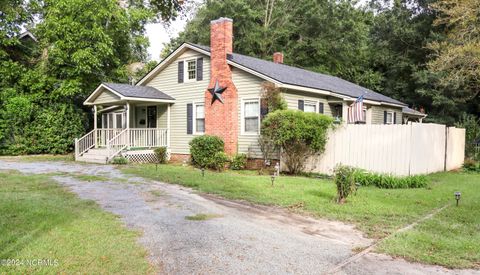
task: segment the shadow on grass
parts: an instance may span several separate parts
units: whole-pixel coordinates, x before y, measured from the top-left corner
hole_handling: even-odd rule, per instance
[[[48,177],[43,175],[29,176],[11,172],[0,174],[4,180],[0,188],[0,247],[2,247],[0,254],[0,258],[6,259],[15,257],[17,253],[42,236],[58,226],[69,223],[77,219],[76,215],[72,213],[74,208],[79,206],[73,195],[66,192],[51,181]],[[95,202],[86,202],[92,204]],[[85,202],[81,203],[85,206]]]

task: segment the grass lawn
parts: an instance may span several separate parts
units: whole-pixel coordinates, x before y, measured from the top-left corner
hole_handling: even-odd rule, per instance
[[[260,176],[252,171],[228,172],[218,173],[207,171],[204,178],[198,169],[177,165],[160,165],[157,172],[154,165],[132,165],[124,168],[124,172],[156,180],[188,186],[203,192],[217,194],[230,199],[240,199],[262,204],[276,205],[308,213],[316,216],[353,223],[370,237],[382,238],[430,213],[431,211],[454,201],[454,192],[459,190],[463,193],[460,207],[451,206],[430,220],[409,231],[394,237],[381,244],[379,250],[394,255],[402,256],[408,259],[451,267],[471,268],[480,266],[480,224],[480,175],[459,173],[440,173],[429,176],[430,182],[429,188],[413,189],[381,189],[373,187],[361,187],[356,196],[348,197],[347,203],[340,205],[335,203],[336,190],[332,180],[283,176],[276,179],[272,188],[270,176]]]
[[[21,266],[8,265],[4,262],[0,264],[0,274],[15,274],[46,273],[50,274],[67,273],[96,274],[116,273],[129,274],[139,274],[154,273],[153,267],[149,264],[146,258],[146,251],[136,243],[138,233],[126,229],[114,215],[102,211],[94,202],[82,200],[58,185],[51,180],[48,175],[23,175],[16,172],[6,171],[0,171],[0,260],[13,259],[24,260],[25,265]],[[51,265],[43,266],[28,266],[26,261],[34,259],[49,260]]]
[[[53,161],[74,161],[74,156],[73,154],[61,155],[53,155],[45,154],[43,155],[32,155],[12,156],[0,156],[0,160],[4,159],[8,159],[21,161],[32,162]]]

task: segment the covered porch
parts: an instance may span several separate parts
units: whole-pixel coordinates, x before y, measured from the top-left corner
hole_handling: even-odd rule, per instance
[[[84,104],[92,106],[94,119],[93,130],[75,141],[75,159],[80,160],[93,160],[104,163],[108,162],[116,156],[126,151],[152,150],[158,147],[170,147],[170,108],[175,100],[171,97],[151,87],[135,86],[124,84],[103,83],[88,97]]]

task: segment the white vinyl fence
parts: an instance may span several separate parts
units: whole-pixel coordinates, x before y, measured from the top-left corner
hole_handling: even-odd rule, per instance
[[[460,129],[437,124],[412,123],[407,125],[342,125],[330,132],[325,152],[317,157],[313,157],[308,161],[305,171],[332,174],[335,166],[340,163],[370,171],[398,175],[415,175],[455,169],[462,166],[464,158],[465,136],[465,129]]]

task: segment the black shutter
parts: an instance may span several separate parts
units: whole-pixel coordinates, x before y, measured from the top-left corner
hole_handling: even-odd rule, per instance
[[[261,119],[262,119],[267,115],[269,111],[268,108],[268,104],[267,102],[263,97],[260,101],[260,111]]]
[[[187,134],[192,134],[193,132],[193,104],[189,103],[191,104],[187,104]]]
[[[304,100],[298,100],[298,109],[302,111],[304,111]]]
[[[396,124],[396,112],[394,112],[393,115],[393,124]]]
[[[184,61],[179,61],[178,64],[178,83],[183,83],[184,77]]]
[[[203,80],[203,58],[197,58],[196,67],[196,80],[199,81]]]
[[[324,113],[324,103],[320,102],[319,105],[319,113],[322,114]]]
[[[387,111],[384,111],[384,124],[387,124]]]

